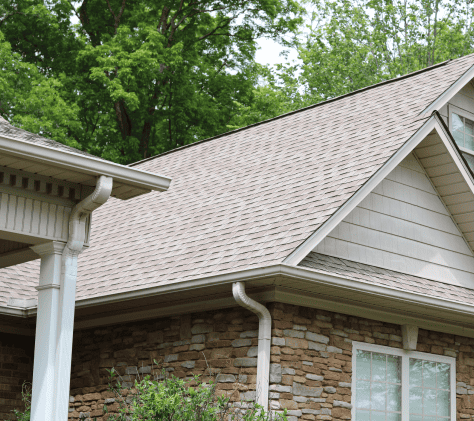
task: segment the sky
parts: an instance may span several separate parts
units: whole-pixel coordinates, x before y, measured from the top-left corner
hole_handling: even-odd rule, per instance
[[[280,45],[272,40],[264,38],[258,40],[259,47],[260,47],[256,54],[256,61],[261,64],[268,64],[272,65],[280,63],[289,62],[297,59],[297,52],[291,49],[287,59],[279,54],[285,49]]]

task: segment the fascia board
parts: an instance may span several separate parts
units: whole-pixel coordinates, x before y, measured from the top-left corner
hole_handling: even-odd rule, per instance
[[[434,101],[426,108],[419,114],[428,117],[434,111],[438,111],[472,79],[474,78],[474,64],[459,78],[446,90]]]
[[[465,304],[451,300],[437,297],[432,297],[425,294],[396,289],[367,282],[348,279],[338,275],[329,274],[307,268],[281,264],[231,273],[212,277],[165,285],[157,287],[83,300],[76,301],[76,309],[96,306],[157,295],[182,291],[217,285],[228,284],[238,281],[247,282],[268,277],[282,276],[301,281],[305,281],[314,285],[324,285],[389,300],[403,302],[417,308],[422,306],[434,309],[442,316],[449,319],[450,315],[474,316],[474,305]],[[24,309],[0,306],[0,314],[22,317],[30,317],[36,315],[36,307]]]
[[[285,259],[282,263],[288,265],[298,265],[327,235],[357,206],[395,167],[432,131],[435,126],[435,117],[431,116],[413,136],[368,180],[357,192],[352,195],[350,199],[321,226],[289,255]]]
[[[168,189],[171,182],[170,178],[164,176],[87,156],[59,150],[45,146],[30,143],[0,135],[0,154],[4,154],[69,170],[93,176],[103,175],[113,177],[113,179],[122,183],[148,190],[163,191]]]
[[[273,266],[251,269],[203,278],[163,285],[156,287],[125,292],[81,300],[81,299],[76,300],[76,310],[79,309],[105,304],[109,304],[136,299],[169,293],[173,293],[217,285],[228,284],[238,281],[249,281],[281,275],[280,270],[280,265],[273,265]],[[37,307],[26,308],[29,316],[36,315]]]
[[[281,265],[281,274],[295,279],[336,287],[386,299],[401,301],[412,304],[419,307],[421,305],[436,309],[440,312],[458,313],[464,315],[474,315],[474,305],[465,304],[454,301],[436,297],[428,296],[424,294],[406,291],[383,286],[376,285],[368,282],[351,280],[341,276],[333,275],[306,268],[298,267],[287,265]]]

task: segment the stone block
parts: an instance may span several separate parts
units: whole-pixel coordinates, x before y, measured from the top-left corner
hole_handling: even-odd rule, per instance
[[[245,358],[236,358],[234,361],[234,366],[237,367],[257,367],[257,358],[247,358],[243,357]]]
[[[221,383],[234,383],[236,382],[236,378],[234,375],[230,374],[218,374],[216,378],[216,382]]]
[[[204,324],[195,324],[191,329],[191,331],[193,335],[202,334],[206,333],[213,332],[213,327],[212,325]]]
[[[170,354],[165,356],[164,361],[166,363],[173,362],[178,360],[178,354]]]
[[[243,347],[251,346],[252,342],[252,340],[247,338],[245,339],[239,338],[241,339],[236,339],[233,341],[232,342],[232,347],[236,348]]]
[[[292,391],[293,395],[311,397],[316,397],[316,398],[320,397],[323,391],[323,387],[313,387],[305,386],[301,384],[294,382],[293,384]]]
[[[181,366],[188,369],[192,369],[195,368],[195,361],[187,361],[183,363],[182,362]]]
[[[326,344],[330,343],[329,342],[329,337],[312,332],[308,331],[305,334],[306,339],[310,341]]]
[[[200,351],[204,349],[206,345],[198,343],[200,344],[194,344],[190,345],[189,350],[192,351]]]
[[[343,401],[335,400],[333,402],[333,406],[336,407],[340,407],[350,409],[352,409],[352,405],[349,403]]]
[[[324,391],[329,394],[335,394],[337,390],[336,389],[335,387],[331,386],[326,386],[325,388],[324,386]]]
[[[294,409],[298,409],[298,406],[296,402],[292,400],[281,399],[280,402],[280,406],[282,409],[286,409],[290,410]]]
[[[282,374],[285,375],[295,375],[296,373],[295,369],[288,367],[282,367]]]
[[[126,367],[125,372],[125,374],[130,375],[137,375],[138,373],[138,369],[135,365],[135,367]]]
[[[258,337],[258,331],[245,331],[240,334],[240,338],[253,338]]]
[[[307,375],[306,373],[306,378],[313,381],[320,381],[324,380],[324,378],[323,376],[309,373]]]
[[[189,314],[185,314],[187,315],[182,315],[180,318],[180,336],[181,340],[187,339],[191,339],[192,335],[191,328],[191,315]]]
[[[285,346],[285,339],[283,338],[276,337],[272,337],[272,345],[277,346]]]
[[[139,368],[138,371],[139,374],[151,374],[151,366],[143,366]]]
[[[202,344],[200,343],[205,343],[205,339],[206,339],[204,334],[200,334],[192,336],[191,341],[194,344],[198,344],[196,343]]]
[[[282,369],[280,364],[270,364],[270,383],[280,383],[282,380]]]
[[[286,346],[293,349],[307,349],[308,347],[308,343],[309,342],[304,339],[297,338],[291,337],[287,337],[285,340]]]
[[[287,337],[294,338],[299,338],[301,339],[305,337],[305,332],[291,329],[287,329],[283,330],[283,335]]]
[[[311,350],[322,351],[326,351],[327,347],[325,344],[308,341],[308,348]]]
[[[252,347],[250,347],[247,353],[247,356],[250,357],[257,357],[258,353],[258,347],[256,346]]]

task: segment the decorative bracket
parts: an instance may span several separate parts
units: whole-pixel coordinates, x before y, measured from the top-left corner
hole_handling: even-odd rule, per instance
[[[402,325],[401,327],[403,343],[403,349],[405,350],[412,351],[416,350],[418,337],[418,327],[413,325]]]

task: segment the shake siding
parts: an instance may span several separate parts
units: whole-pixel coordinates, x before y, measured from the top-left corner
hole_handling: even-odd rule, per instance
[[[316,252],[397,271],[438,281],[474,288],[474,256],[419,163],[411,154],[365,199],[315,248]]]

